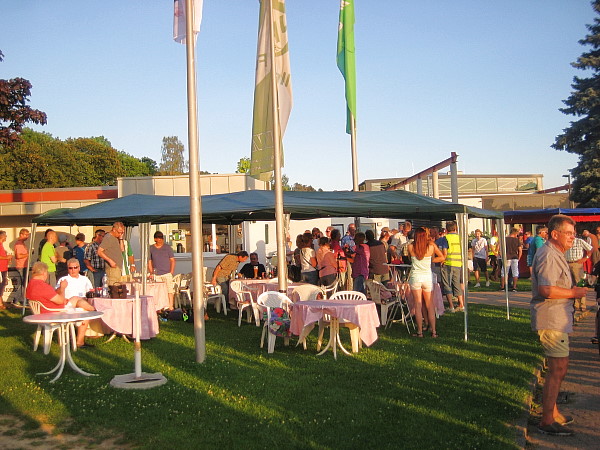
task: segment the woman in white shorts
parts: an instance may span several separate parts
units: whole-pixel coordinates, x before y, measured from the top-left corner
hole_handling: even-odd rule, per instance
[[[430,240],[429,234],[425,228],[418,228],[415,232],[414,239],[412,243],[408,245],[408,252],[411,258],[412,267],[409,279],[410,288],[413,296],[415,309],[415,315],[417,326],[417,337],[423,337],[423,306],[425,306],[429,325],[432,337],[437,338],[435,315],[435,310],[432,300],[432,292],[433,286],[431,264],[444,261],[444,256],[434,242]]]

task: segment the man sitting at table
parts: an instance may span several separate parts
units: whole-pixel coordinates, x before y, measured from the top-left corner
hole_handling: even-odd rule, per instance
[[[266,272],[265,266],[259,262],[257,253],[254,252],[249,255],[250,262],[245,264],[240,271],[243,276],[248,279],[262,278]]]
[[[93,290],[93,286],[90,280],[85,276],[80,275],[80,264],[78,258],[70,258],[67,262],[68,275],[61,277],[57,282],[55,287],[56,291],[67,299],[78,298],[85,299],[88,292]]]
[[[64,309],[81,308],[87,311],[95,311],[94,307],[87,302],[85,298],[75,295],[67,299],[65,298],[64,293],[68,283],[65,279],[69,276],[61,278],[60,287],[56,290],[47,284],[48,274],[48,268],[46,264],[42,262],[37,262],[32,266],[31,278],[27,287],[26,294],[27,300],[38,301],[42,304],[41,313],[51,312],[45,308],[56,309]],[[82,321],[78,328],[76,341],[78,348],[86,348],[94,346],[85,343],[85,335],[88,325],[88,321]],[[90,281],[85,277],[79,276],[79,261],[74,258],[69,260],[68,269],[70,273],[77,273],[78,277]]]

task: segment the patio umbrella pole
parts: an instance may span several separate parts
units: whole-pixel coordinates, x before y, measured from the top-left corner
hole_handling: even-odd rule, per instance
[[[134,290],[135,293],[134,306],[133,328],[135,337],[134,350],[134,373],[122,375],[117,375],[111,380],[110,385],[117,388],[134,389],[146,389],[162,385],[166,383],[167,379],[159,372],[153,374],[149,374],[142,372],[141,363],[141,303],[139,293],[140,284],[134,283]]]

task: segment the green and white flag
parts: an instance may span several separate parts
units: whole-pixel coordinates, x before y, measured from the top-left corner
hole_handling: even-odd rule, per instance
[[[337,52],[337,65],[345,79],[345,94],[347,105],[347,133],[351,134],[351,115],[356,120],[356,79],[355,56],[354,29],[355,18],[354,11],[354,0],[341,0],[340,7]]]
[[[255,178],[265,181],[269,181],[274,167],[274,152],[273,131],[277,123],[273,116],[273,101],[278,105],[279,116],[280,137],[283,138],[292,106],[292,91],[285,7],[285,0],[272,0],[272,24],[268,24],[268,4],[267,0],[261,0],[260,5],[259,26],[255,86],[252,135],[250,175]],[[271,61],[271,31],[269,26],[273,26],[275,62]],[[277,89],[275,93],[272,92],[271,75],[274,65]],[[281,159],[283,166],[283,149]]]

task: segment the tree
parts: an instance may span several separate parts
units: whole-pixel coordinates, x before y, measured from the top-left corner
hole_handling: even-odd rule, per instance
[[[245,157],[243,158],[242,158],[238,161],[237,166],[236,173],[249,173],[250,167],[250,158],[246,157]]]
[[[184,146],[176,136],[163,137],[161,153],[161,162],[159,168],[159,175],[181,175],[186,173],[188,168],[188,163],[185,157],[185,150]]]
[[[80,159],[88,163],[93,167],[94,177],[91,185],[99,186],[108,185],[116,185],[116,178],[124,175],[123,167],[117,150],[110,146],[100,142],[94,138],[76,138],[65,141],[78,153]]]
[[[310,185],[304,185],[300,183],[294,183],[291,188],[292,191],[309,191],[313,192],[318,191],[313,187]],[[317,190],[322,193],[322,189]]]
[[[151,165],[147,164],[143,161],[134,157],[123,151],[118,151],[118,156],[120,160],[123,171],[122,176],[128,177],[132,177],[149,176],[154,174],[156,170],[151,170]],[[154,165],[154,169],[156,166],[156,162],[150,159]]]
[[[568,99],[563,102],[567,107],[559,109],[565,114],[576,116],[578,120],[571,122],[569,127],[563,130],[563,134],[557,136],[555,142],[552,147],[557,150],[562,150],[580,155],[577,167],[570,170],[573,177],[571,200],[578,203],[580,207],[600,207],[600,19],[596,17],[593,24],[587,26],[590,33],[578,42],[582,45],[590,46],[591,50],[582,54],[572,66],[579,69],[591,72],[591,76],[585,78],[575,77],[572,86],[573,90]],[[596,13],[600,15],[600,0],[596,0],[591,4]]]
[[[156,161],[155,161],[148,157],[141,157],[141,162],[145,164],[148,168],[148,174],[151,176],[155,175],[158,171],[158,167]]]
[[[15,145],[19,142],[21,133],[24,125],[28,122],[45,125],[47,120],[46,114],[40,110],[34,109],[27,105],[31,91],[32,84],[27,80],[22,78],[15,78],[8,80],[0,79],[0,147],[11,147]],[[0,63],[4,56],[0,50]]]

